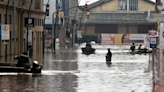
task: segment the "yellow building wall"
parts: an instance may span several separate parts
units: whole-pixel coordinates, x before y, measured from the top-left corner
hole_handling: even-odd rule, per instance
[[[89,10],[91,11],[101,11],[101,10],[100,6],[98,6],[92,9]]]
[[[102,5],[102,11],[117,11],[118,7],[117,9],[118,4],[117,6],[117,0],[113,0],[113,1],[106,3]]]
[[[148,11],[150,8],[150,11],[155,11],[155,5],[154,5],[142,0],[139,0],[139,9],[137,10],[142,11]]]
[[[134,26],[136,25],[133,26],[129,26],[129,33],[133,34],[134,33],[138,33],[138,26]]]
[[[118,25],[118,33],[127,33],[127,26],[125,25]]]
[[[92,9],[89,10],[92,11],[117,11],[118,10],[117,6],[118,8],[118,0],[115,0],[111,1],[107,3],[103,4],[100,6],[98,6]],[[138,10],[141,11],[148,11],[150,8],[150,11],[155,11],[155,5],[152,4],[142,0],[139,0],[138,6]]]
[[[122,44],[122,38],[123,34],[115,34],[115,44]]]
[[[113,0],[113,1],[103,4],[100,6],[98,6],[92,9],[89,10],[92,11],[117,11],[117,0]]]

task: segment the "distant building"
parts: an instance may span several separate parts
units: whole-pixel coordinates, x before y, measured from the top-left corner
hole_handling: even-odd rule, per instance
[[[92,4],[88,5],[88,12],[90,12],[89,18],[88,20],[86,16],[83,16],[81,29],[83,34],[90,34],[109,33],[123,34],[127,33],[131,34],[140,33],[148,33],[148,30],[156,29],[156,23],[149,23],[147,19],[148,15],[148,10],[150,10],[152,12],[156,11],[155,10],[155,4],[153,1],[149,0],[100,0]],[[84,6],[83,6],[79,8],[81,12],[78,14],[83,14],[81,13],[84,8]],[[86,14],[86,13],[87,12],[83,13]]]
[[[58,0],[58,1],[60,5],[60,9],[59,16],[60,20],[59,18],[59,24],[58,22],[59,26],[60,29],[63,23],[63,19],[61,19],[61,13],[62,12],[64,12],[65,20],[66,30],[64,30],[68,32],[66,33],[70,33],[70,30],[71,20],[75,18],[73,17],[69,17],[75,15],[76,10],[78,7],[77,8],[69,9],[67,9],[75,6],[78,6],[78,0]],[[45,26],[45,39],[47,39],[47,40],[52,38],[52,15],[54,11],[55,13],[56,9],[56,0],[51,0],[49,1],[50,7],[50,11],[49,16],[46,17]],[[48,0],[44,0],[44,4],[46,5]],[[62,9],[64,11],[61,11]],[[76,18],[77,20],[77,17]]]
[[[43,44],[42,46],[43,25],[44,11],[43,0],[34,0],[31,7],[30,17],[35,18],[35,27],[29,27],[29,30],[32,30],[32,42],[29,42],[29,44],[33,47],[33,51],[41,51]],[[24,34],[25,30],[27,30],[25,26],[24,25],[24,18],[27,17],[28,13],[27,9],[28,9],[30,5],[29,5],[31,0],[16,0],[16,32],[17,36],[16,45],[16,52],[17,54],[21,54],[27,50],[26,47],[27,42],[26,42],[24,38]],[[9,55],[13,55],[14,53],[14,40],[13,25],[14,27],[13,18],[14,10],[13,4],[14,6],[14,0],[10,0],[10,2],[8,10],[8,16],[7,14],[8,19],[7,24],[9,24],[10,28],[10,40],[8,41],[7,54]],[[7,0],[0,0],[0,25],[6,24],[5,23],[5,19]],[[4,56],[5,54],[5,47],[1,39],[0,41],[0,56]]]

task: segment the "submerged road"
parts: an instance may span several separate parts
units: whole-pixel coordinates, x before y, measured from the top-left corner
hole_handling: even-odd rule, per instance
[[[60,50],[54,54],[55,53],[49,52],[45,52],[44,63],[44,68],[41,74],[28,74],[6,73],[0,73],[0,92],[129,92],[133,91],[138,92],[151,92],[152,84],[152,73],[148,72],[149,60],[149,56],[147,55],[133,55],[127,54],[128,50],[129,46],[114,45],[110,46],[97,45],[93,45],[93,48],[97,48],[97,49],[95,54],[88,55],[82,54],[81,49],[79,49],[85,45],[80,45],[82,46],[75,50]],[[107,52],[107,48],[111,48],[111,51],[113,54],[111,67],[108,67],[105,62],[105,56]]]

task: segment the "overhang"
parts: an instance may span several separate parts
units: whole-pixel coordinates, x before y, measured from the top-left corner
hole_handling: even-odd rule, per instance
[[[83,16],[82,23],[86,23],[97,24],[103,24],[101,23],[106,24],[147,24],[149,23],[147,19],[148,15],[148,13],[146,12],[123,12],[125,13],[121,12],[109,12],[99,13],[95,13],[91,12],[89,16],[89,18],[88,20],[86,15]]]
[[[155,13],[151,14],[148,18],[148,20],[151,24],[151,22],[156,23],[159,21],[160,22],[164,22],[164,14],[158,14]]]

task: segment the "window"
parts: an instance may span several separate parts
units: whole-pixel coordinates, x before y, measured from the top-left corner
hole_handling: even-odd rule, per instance
[[[128,10],[133,11],[134,10],[138,10],[138,0],[118,0],[118,10]],[[128,2],[129,2],[129,3],[128,4]]]
[[[6,14],[4,14],[4,25],[6,21]]]
[[[41,25],[42,22],[40,18],[40,20],[40,27],[42,24]]]
[[[39,25],[39,18],[38,20],[38,27]]]
[[[129,0],[129,10],[138,10],[138,0]]]
[[[42,18],[42,26],[44,26],[44,20]]]
[[[0,24],[1,22],[1,13],[0,15]]]
[[[40,1],[41,0],[35,0],[35,9],[40,9],[40,3],[41,5]]]
[[[12,24],[12,17],[13,16],[9,15],[9,24]]]
[[[127,10],[127,0],[118,0],[118,10]]]
[[[37,18],[35,18],[35,24],[37,27]]]
[[[40,18],[40,26],[42,26],[42,20]]]

